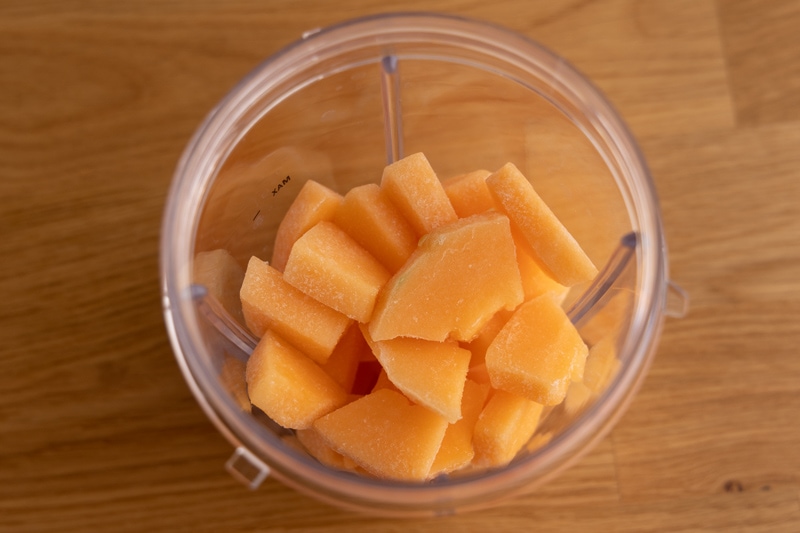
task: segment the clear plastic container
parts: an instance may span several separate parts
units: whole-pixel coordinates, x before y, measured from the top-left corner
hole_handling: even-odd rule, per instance
[[[235,449],[227,469],[254,489],[268,474],[309,495],[344,508],[391,516],[439,515],[490,505],[507,496],[536,488],[578,459],[609,432],[642,382],[655,350],[665,315],[685,312],[686,296],[668,281],[667,255],[656,194],[643,157],[621,119],[595,87],[565,61],[529,39],[486,23],[432,14],[389,14],[359,19],[310,33],[265,61],[231,91],[208,116],[190,141],[176,170],[164,217],[161,254],[164,313],[176,358],[199,404]],[[601,283],[573,288],[566,305],[588,346],[609,338],[618,351],[616,371],[601,391],[549,410],[528,447],[507,467],[441,477],[424,484],[383,481],[327,468],[292,444],[291,434],[262,416],[250,414],[237,403],[222,369],[227,357],[245,361],[255,339],[191,278],[195,253],[226,248],[243,268],[251,255],[269,260],[277,226],[305,180],[314,179],[342,193],[355,186],[380,180],[383,167],[401,156],[423,151],[441,179],[480,168],[494,170],[510,160],[520,169],[605,274]]]

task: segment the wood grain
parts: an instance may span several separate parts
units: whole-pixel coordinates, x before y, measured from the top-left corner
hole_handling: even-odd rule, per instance
[[[424,1],[346,0],[335,5],[320,1],[76,1],[0,2],[0,395],[0,531],[489,531],[711,531],[792,532],[800,530],[800,272],[800,102],[798,96],[800,3],[720,0]],[[671,276],[691,293],[692,309],[684,320],[668,322],[650,375],[620,424],[588,456],[538,492],[510,500],[493,509],[437,520],[394,521],[346,513],[315,502],[270,479],[256,492],[247,491],[227,475],[222,466],[232,450],[198,408],[175,363],[163,325],[158,281],[158,242],[162,210],[173,170],[185,144],[208,110],[252,67],[306,30],[351,17],[395,9],[444,11],[496,22],[543,42],[589,75],[629,122],[648,158],[661,199],[671,259]]]
[[[745,124],[761,124],[800,119],[800,64],[796,61],[800,54],[800,41],[795,37],[797,33],[797,19],[800,3],[790,0],[782,0],[770,2],[720,0],[719,5],[719,16],[721,23],[721,34],[738,120]]]

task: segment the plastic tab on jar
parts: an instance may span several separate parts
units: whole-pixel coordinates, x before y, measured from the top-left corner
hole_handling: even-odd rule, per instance
[[[681,318],[685,317],[689,309],[689,295],[684,289],[672,281],[667,281],[666,289],[665,315],[670,317],[677,318]]]
[[[234,452],[225,465],[226,470],[237,480],[252,490],[257,489],[270,473],[269,467],[252,454],[249,450],[240,446]]]

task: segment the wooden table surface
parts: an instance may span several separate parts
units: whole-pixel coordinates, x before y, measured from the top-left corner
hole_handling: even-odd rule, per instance
[[[0,1],[0,480],[0,531],[597,531],[800,531],[800,41],[800,3],[796,0],[701,0],[495,1],[441,0],[385,2],[375,0],[309,1],[17,1]],[[495,509],[436,520],[397,521],[356,515],[321,505],[269,479],[254,493],[234,481],[222,468],[232,449],[199,409],[174,360],[162,320],[158,273],[159,224],[171,176],[185,143],[210,108],[257,63],[307,30],[364,14],[400,9],[452,12],[505,25],[538,40],[571,61],[605,91],[635,132],[649,161],[659,191],[671,257],[671,277],[689,291],[692,306],[687,318],[667,322],[656,361],[639,395],[610,436],[569,471],[537,493],[506,502]]]

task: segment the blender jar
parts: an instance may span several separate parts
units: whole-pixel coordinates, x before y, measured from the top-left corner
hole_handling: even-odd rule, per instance
[[[177,166],[162,227],[161,269],[165,319],[178,363],[201,407],[235,448],[227,469],[254,489],[268,474],[300,491],[339,507],[392,516],[443,514],[488,505],[508,495],[535,488],[581,457],[611,429],[642,381],[656,348],[664,316],[685,312],[686,296],[668,281],[667,255],[656,194],[643,157],[623,122],[597,89],[562,59],[527,38],[486,23],[434,14],[388,14],[358,19],[309,33],[262,63],[220,102],[195,133]],[[549,409],[529,445],[506,467],[440,477],[423,484],[378,480],[326,467],[293,444],[291,433],[249,408],[234,384],[244,382],[243,365],[256,342],[230,305],[222,306],[193,276],[197,254],[224,248],[242,269],[252,255],[268,261],[278,225],[305,181],[313,179],[342,194],[353,187],[380,180],[383,166],[414,152],[424,152],[440,179],[481,168],[492,170],[512,161],[525,175],[603,273],[594,285],[574,287],[564,305],[589,347],[601,341],[614,345],[615,373],[600,392]]]

